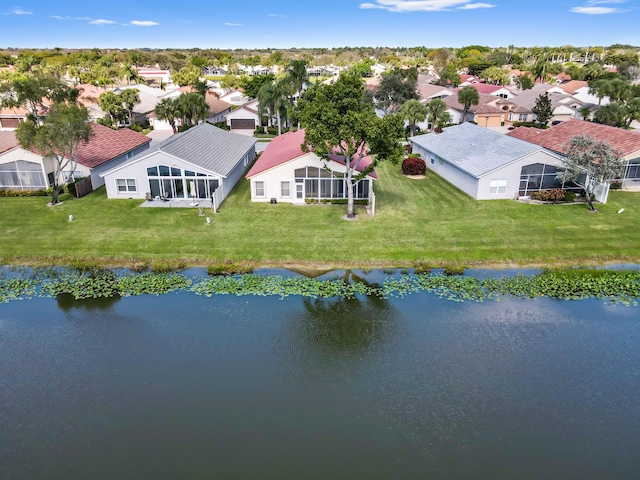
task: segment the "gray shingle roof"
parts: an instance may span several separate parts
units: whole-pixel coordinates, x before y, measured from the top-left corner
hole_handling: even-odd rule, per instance
[[[463,123],[463,124],[445,128],[442,133],[417,136],[412,139],[413,143],[433,153],[447,162],[477,178],[526,156],[545,149],[537,145],[516,139],[471,123]]]
[[[170,137],[156,146],[155,151],[161,151],[216,173],[224,177],[228,176],[238,163],[256,142],[255,138],[229,132],[207,123],[202,123],[186,131]],[[151,152],[147,151],[142,154],[146,157]]]

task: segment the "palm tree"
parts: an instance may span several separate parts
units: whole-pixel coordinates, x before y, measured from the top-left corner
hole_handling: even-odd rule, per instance
[[[124,89],[120,94],[120,97],[123,108],[127,110],[129,121],[129,126],[133,125],[133,110],[134,106],[140,103],[139,93],[137,89],[132,88],[128,89]]]
[[[177,111],[183,122],[183,127],[187,129],[197,124],[206,119],[209,111],[208,106],[204,98],[198,93],[187,93],[182,95],[176,99],[177,105]]]
[[[599,80],[591,81],[589,84],[589,93],[596,96],[598,99],[598,106],[600,106],[601,102],[604,97],[609,95],[611,89],[610,82],[604,78]]]
[[[271,126],[275,108],[274,101],[274,82],[265,82],[258,91],[257,95],[258,103],[258,108],[261,119],[265,114],[268,116],[268,125]]]
[[[446,103],[442,100],[437,98],[432,100],[426,105],[427,111],[427,115],[428,123],[430,123],[432,132],[437,128],[441,128],[450,122],[451,118],[450,114],[446,111],[448,107]]]
[[[287,77],[274,82],[265,82],[260,88],[258,92],[258,97],[259,107],[263,112],[267,111],[271,116],[275,115],[278,123],[278,135],[282,134],[282,119],[283,113],[286,117],[286,109],[290,102],[289,98],[292,93],[293,85]]]
[[[463,111],[461,123],[467,122],[466,121],[467,114],[472,104],[473,105],[478,105],[479,101],[479,95],[478,91],[474,88],[470,86],[466,86],[458,91],[458,102],[464,106]]]
[[[124,110],[122,106],[122,101],[119,95],[116,94],[112,91],[106,91],[100,95],[98,101],[99,105],[103,112],[109,116],[110,122],[117,129],[120,121],[123,116]]]
[[[127,85],[131,85],[131,80],[138,82],[139,78],[137,71],[131,64],[128,63],[121,67],[119,72],[121,77],[127,81]]]
[[[296,92],[300,92],[303,90],[304,86],[308,79],[307,64],[306,60],[293,60],[288,68],[287,73],[295,88]]]
[[[179,116],[178,112],[177,103],[174,99],[167,98],[163,99],[156,105],[155,112],[156,117],[160,120],[166,120],[171,126],[174,134],[178,133],[177,132],[177,128],[176,121]]]
[[[414,99],[411,99],[404,103],[399,110],[398,113],[403,119],[409,122],[410,135],[412,138],[415,134],[416,123],[423,122],[427,117],[429,112],[428,107],[424,105],[419,101]]]

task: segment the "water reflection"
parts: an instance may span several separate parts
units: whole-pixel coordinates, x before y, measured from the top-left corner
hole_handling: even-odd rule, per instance
[[[316,348],[318,352],[334,354],[339,353],[348,354],[368,350],[381,345],[387,341],[391,335],[394,316],[394,310],[387,300],[377,295],[350,298],[314,299],[303,298],[304,315],[296,320],[300,328],[296,328],[305,338],[304,342]],[[362,276],[351,270],[345,270],[343,277],[345,283],[361,283],[376,289],[381,288],[380,284],[370,282]]]
[[[57,305],[63,311],[68,312],[73,309],[81,309],[89,311],[102,310],[110,310],[116,303],[120,301],[121,297],[117,295],[106,297],[95,298],[77,299],[76,300],[72,294],[59,294],[56,298]]]

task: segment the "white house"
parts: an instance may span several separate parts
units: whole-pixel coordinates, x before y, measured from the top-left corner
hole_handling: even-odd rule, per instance
[[[108,198],[159,198],[186,199],[194,197],[200,199],[211,199],[213,194],[216,207],[223,201],[255,157],[255,145],[256,139],[231,133],[207,123],[202,123],[184,132],[174,135],[118,167],[103,173]]]
[[[444,128],[442,133],[424,135],[412,138],[413,152],[419,154],[425,160],[427,167],[476,200],[501,199],[513,199],[519,196],[528,196],[529,192],[561,187],[568,189],[579,188],[574,185],[563,185],[555,179],[557,169],[562,167],[562,157],[540,146],[524,141],[469,123],[464,123],[456,126]]]
[[[101,174],[106,170],[114,168],[148,148],[151,138],[129,129],[114,130],[98,124],[91,124],[93,135],[89,142],[85,144],[80,144],[77,154],[77,164],[72,171],[70,165],[61,172],[61,177],[57,180],[60,184],[86,177],[90,177],[93,190],[104,184]],[[37,153],[20,148],[13,132],[1,132],[5,140],[0,142],[7,146],[11,145],[11,140],[8,136],[13,134],[14,144],[9,148],[4,148],[4,152],[0,153],[0,189],[23,190],[33,190],[49,188],[53,184],[55,168],[54,160]]]
[[[312,152],[304,152],[301,146],[304,142],[305,130],[290,132],[273,139],[245,177],[251,181],[251,200],[255,202],[267,202],[271,201],[303,204],[308,201],[347,199],[347,187],[345,178],[346,168],[337,158],[327,166],[322,159]],[[376,172],[371,172],[356,185],[354,192],[354,199],[368,199],[373,191],[373,180],[377,179]],[[371,163],[371,157],[365,157],[359,166],[360,170],[366,169]]]
[[[260,115],[258,109],[258,100],[255,99],[231,111],[224,116],[226,122],[230,129],[236,133],[247,135],[252,135],[255,130],[261,123]]]

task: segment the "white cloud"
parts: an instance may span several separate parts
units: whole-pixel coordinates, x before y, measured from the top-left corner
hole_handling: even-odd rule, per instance
[[[613,7],[605,6],[598,6],[598,5],[621,4],[626,3],[627,0],[589,0],[585,6],[580,6],[574,7],[569,11],[576,13],[591,15],[599,15],[617,13],[625,12],[626,10],[621,9]]]
[[[242,24],[237,23],[225,22],[224,25],[229,26],[242,26]]]
[[[431,11],[447,11],[455,8],[460,9],[489,8],[495,6],[487,3],[472,3],[472,0],[376,0],[376,3],[364,3],[360,4],[360,9],[381,9],[393,12],[408,12]]]
[[[67,20],[71,18],[72,17],[66,17],[55,15],[54,15],[49,18],[51,18],[59,20]]]
[[[30,15],[33,13],[25,10],[20,7],[15,7],[13,10],[13,14],[18,15]]]
[[[458,9],[463,10],[482,9],[491,8],[495,7],[495,5],[486,3],[470,3],[465,5],[458,7]]]
[[[92,20],[88,23],[95,25],[103,25],[116,24],[117,22],[111,20],[101,19],[95,19],[97,20]]]
[[[155,26],[159,25],[159,23],[152,21],[142,21],[134,20],[130,22],[130,25],[137,26],[147,27],[148,26]]]
[[[276,17],[285,18],[285,15],[271,13],[267,15],[270,17]]]

